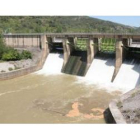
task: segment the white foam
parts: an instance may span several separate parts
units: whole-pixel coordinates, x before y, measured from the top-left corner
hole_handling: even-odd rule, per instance
[[[75,83],[83,83],[88,85],[91,84],[97,85],[98,88],[106,88],[108,91],[119,90],[124,93],[136,87],[140,81],[139,75],[140,71],[140,65],[135,63],[136,62],[132,60],[131,62],[127,63],[124,62],[121,67],[113,83],[111,81],[114,71],[115,66],[114,68],[115,59],[109,58],[105,59],[95,58],[94,59],[85,77],[78,77],[77,75],[77,82]],[[51,74],[61,74],[61,71],[63,63],[63,54],[58,54],[50,53],[47,58],[45,63],[43,67],[40,71],[36,72],[36,74],[50,75]]]
[[[61,71],[63,63],[63,54],[52,53],[51,52],[48,56],[42,69],[36,72],[36,74],[41,74],[45,75],[54,74],[61,74]]]
[[[121,86],[122,88],[130,90],[134,88],[139,84],[140,84],[139,73],[140,75],[140,64],[136,64],[134,60],[133,60],[129,63],[131,64],[129,64],[125,62],[123,63],[113,83],[117,86]]]
[[[90,80],[95,81],[97,83],[107,83],[111,82],[112,77],[114,70],[114,59],[110,59],[104,60],[95,58],[92,63],[85,77]]]

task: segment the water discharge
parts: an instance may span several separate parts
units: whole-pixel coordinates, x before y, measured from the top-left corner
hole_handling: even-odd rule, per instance
[[[114,85],[122,87],[124,89],[130,90],[134,88],[140,84],[140,60],[136,58],[132,58],[134,59],[126,59],[123,63],[113,83],[114,83]]]
[[[114,56],[115,58],[114,54],[99,54],[99,55],[95,57],[86,75],[86,78],[93,81],[97,83],[110,83],[111,81],[114,70],[114,65],[115,61]]]
[[[61,74],[61,71],[63,63],[63,54],[55,53],[50,53],[47,58],[43,67],[40,71],[36,72],[36,74],[45,74],[43,75],[52,74]]]
[[[113,99],[118,97],[122,92],[117,88],[120,86],[125,85],[125,88],[132,88],[139,84],[139,75],[140,69],[139,62],[134,60],[129,61],[125,61],[120,70],[113,84],[111,80],[114,70],[114,54],[107,55],[105,54],[101,54],[95,57],[85,77],[79,77],[60,73],[63,63],[63,54],[51,53],[46,60],[42,70],[39,71],[32,74],[14,79],[4,81],[0,81],[0,123],[105,123],[103,116],[104,111],[108,106],[109,102]]]
[[[98,84],[101,86],[109,87],[109,89],[118,89],[122,91],[124,93],[134,88],[140,84],[140,59],[138,58],[133,54],[127,56],[125,60],[121,66],[121,67],[113,83],[111,81],[113,75],[115,62],[115,56],[112,54],[107,54],[103,53],[105,54],[98,54],[93,61],[90,68],[89,69],[87,73],[85,78],[91,82],[94,83]]]

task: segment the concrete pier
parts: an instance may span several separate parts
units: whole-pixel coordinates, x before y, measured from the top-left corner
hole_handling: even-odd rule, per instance
[[[87,42],[87,63],[89,66],[92,62],[94,58],[94,57],[98,51],[99,49],[98,50],[98,45],[94,43],[97,43],[98,39],[96,38],[89,38]]]
[[[115,66],[114,75],[113,73],[112,82],[113,82],[117,74],[118,73],[123,61],[123,46],[122,39],[117,39],[115,46],[116,52]]]
[[[64,68],[67,62],[71,52],[68,38],[64,38],[63,41],[63,45],[64,59],[63,66]]]

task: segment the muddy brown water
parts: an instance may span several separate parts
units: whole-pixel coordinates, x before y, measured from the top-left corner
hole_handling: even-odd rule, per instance
[[[25,76],[14,79],[4,81],[0,81],[0,123],[105,123],[103,116],[103,111],[107,108],[109,103],[113,98],[117,98],[120,94],[120,91],[115,91],[109,92],[105,89],[91,84],[89,85],[82,83],[78,83],[76,76],[66,75],[67,74],[61,75],[49,75],[47,76],[31,74],[26,76]]]

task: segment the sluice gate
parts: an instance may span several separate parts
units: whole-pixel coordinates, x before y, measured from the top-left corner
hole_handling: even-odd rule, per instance
[[[68,74],[76,75],[80,76],[84,76],[86,72],[87,64],[87,40],[85,39],[77,39],[77,37],[74,41],[73,48],[71,52],[67,62],[65,66],[63,67],[62,72]]]
[[[63,70],[61,71],[67,74],[77,75],[80,76],[84,76],[85,74],[86,69],[87,65],[87,59],[86,61],[87,57],[86,59],[87,55],[87,52],[85,51],[74,51],[70,56],[67,63],[66,64]]]

